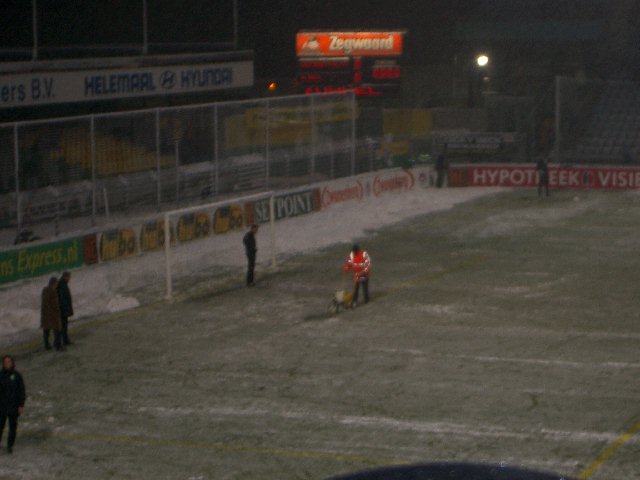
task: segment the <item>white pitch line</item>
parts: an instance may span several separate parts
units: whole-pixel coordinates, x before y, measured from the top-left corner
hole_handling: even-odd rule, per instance
[[[636,369],[640,368],[640,363],[622,362],[614,362],[610,361],[604,362],[586,362],[562,360],[526,358],[487,356],[459,355],[441,355],[424,350],[411,349],[379,348],[374,350],[377,352],[396,354],[407,354],[412,356],[429,357],[438,357],[455,358],[487,363],[516,363],[547,366],[555,366],[592,369],[596,368],[625,369]]]
[[[601,340],[606,339],[640,340],[640,333],[634,332],[609,332],[599,331],[563,330],[548,328],[534,328],[526,326],[515,326],[513,327],[484,327],[480,330],[473,330],[473,335],[496,336],[504,337],[506,336],[529,337],[533,336],[540,337],[551,337],[556,338],[561,335],[566,338],[576,337],[577,339],[584,338]],[[435,330],[452,331],[452,330],[469,332],[474,326],[467,324],[456,324],[436,323],[427,325],[429,329]],[[442,310],[449,308],[457,315],[463,315],[455,306],[439,305],[432,307]]]
[[[516,430],[500,425],[481,424],[473,425],[461,423],[409,420],[380,416],[340,415],[316,411],[287,409],[280,406],[266,405],[260,408],[240,408],[229,406],[214,406],[198,408],[153,406],[135,406],[132,400],[119,399],[119,402],[86,402],[71,402],[65,406],[67,410],[78,408],[90,412],[93,408],[116,407],[124,413],[128,412],[136,415],[147,414],[173,418],[182,416],[187,417],[195,416],[208,417],[213,419],[236,418],[255,418],[264,427],[265,419],[280,420],[290,420],[328,425],[355,427],[366,429],[375,429],[393,432],[407,432],[454,436],[466,438],[487,438],[529,440],[538,438],[566,442],[609,442],[614,441],[619,437],[619,433],[585,431],[523,428]],[[636,443],[640,442],[640,438],[634,437],[631,442]],[[35,407],[40,403],[36,400],[31,400]],[[104,403],[101,407],[97,403]]]

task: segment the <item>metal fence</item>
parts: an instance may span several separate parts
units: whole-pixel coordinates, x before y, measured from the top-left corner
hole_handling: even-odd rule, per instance
[[[358,107],[353,92],[297,96],[95,115],[0,125],[0,245],[13,244],[19,231],[24,236],[51,237],[104,224],[126,216],[141,216],[155,211],[207,202],[244,192],[283,188],[375,170],[384,166],[370,140],[357,141],[356,134]]]

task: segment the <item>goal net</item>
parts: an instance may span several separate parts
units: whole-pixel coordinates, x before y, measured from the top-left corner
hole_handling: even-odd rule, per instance
[[[276,264],[276,252],[274,218],[274,192],[264,192],[191,207],[165,211],[160,242],[164,245],[164,251],[166,286],[166,299],[174,298],[174,283],[176,278],[194,279],[205,272],[228,267],[237,270],[241,265],[246,266],[246,259],[242,239],[243,234],[253,223],[263,227],[257,237],[260,246],[259,265],[268,261],[273,268]]]

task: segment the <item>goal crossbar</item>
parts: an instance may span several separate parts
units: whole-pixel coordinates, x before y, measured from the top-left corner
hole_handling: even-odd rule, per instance
[[[172,278],[170,220],[170,218],[204,210],[214,210],[219,207],[269,198],[269,214],[271,253],[270,251],[272,268],[276,266],[275,227],[275,214],[274,191],[269,191],[240,197],[236,197],[211,203],[171,210],[164,213],[164,242],[165,264],[166,288],[166,299],[173,299],[173,283]]]

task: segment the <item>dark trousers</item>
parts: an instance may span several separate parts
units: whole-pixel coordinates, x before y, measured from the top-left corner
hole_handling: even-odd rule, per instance
[[[367,278],[362,281],[359,281],[355,283],[355,288],[353,298],[353,302],[356,303],[358,302],[359,293],[360,285],[362,285],[364,298],[364,303],[368,303],[369,299],[368,284],[368,278]]]
[[[539,173],[538,190],[538,195],[541,196],[544,188],[545,195],[548,196],[549,194],[549,178],[548,173]]]
[[[447,177],[447,170],[443,168],[438,168],[437,170],[436,185],[437,188],[441,188],[444,186],[446,177]]]
[[[256,255],[255,253],[252,254],[248,253],[247,256],[248,262],[248,266],[246,280],[247,285],[254,283],[254,271],[255,267]]]
[[[62,341],[64,345],[69,345],[70,341],[68,335],[68,317],[66,316],[61,316],[61,323],[62,327],[61,334]]]
[[[54,336],[54,347],[59,350],[62,346],[62,333],[57,330],[53,330]],[[50,329],[43,329],[43,335],[44,345],[46,349],[50,349],[49,337],[50,339]]]
[[[12,414],[0,413],[0,442],[4,431],[4,427],[8,418],[9,428],[7,447],[11,448],[14,445],[17,433],[18,414]]]

